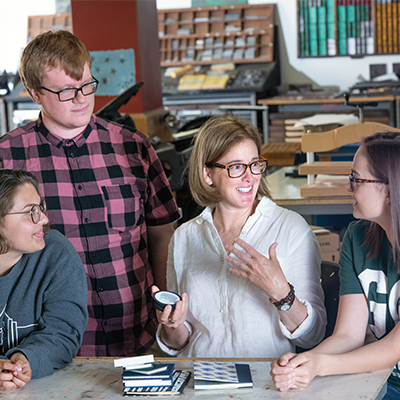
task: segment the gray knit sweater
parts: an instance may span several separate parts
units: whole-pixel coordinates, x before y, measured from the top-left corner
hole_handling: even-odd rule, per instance
[[[0,277],[0,354],[1,358],[9,358],[16,352],[23,353],[29,361],[32,371],[32,378],[38,378],[48,375],[70,363],[80,347],[83,333],[86,327],[88,318],[87,309],[88,294],[85,270],[77,253],[70,242],[59,231],[51,230],[46,232],[45,241],[46,245],[44,249],[33,253],[24,255],[5,277]]]

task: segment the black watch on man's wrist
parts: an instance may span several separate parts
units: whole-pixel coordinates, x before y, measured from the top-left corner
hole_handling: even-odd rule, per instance
[[[289,310],[292,306],[294,302],[295,298],[295,291],[293,285],[288,282],[290,289],[289,294],[284,298],[279,301],[274,301],[274,300],[270,298],[270,303],[274,305],[277,309],[281,311],[285,311]]]

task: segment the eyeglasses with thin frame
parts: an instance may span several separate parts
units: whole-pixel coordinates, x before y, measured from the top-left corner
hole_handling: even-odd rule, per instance
[[[8,213],[7,215],[25,214],[31,216],[31,219],[34,224],[38,224],[42,218],[42,214],[45,214],[47,210],[46,202],[44,200],[39,204],[34,204],[30,210],[31,211],[23,212],[18,212]]]
[[[248,164],[242,163],[235,163],[227,165],[216,163],[206,163],[206,167],[215,167],[219,168],[226,169],[230,178],[238,178],[242,176],[246,173],[248,167],[253,175],[259,175],[264,173],[266,169],[268,164],[268,160],[260,156],[260,159],[252,162]]]
[[[348,176],[350,184],[350,190],[353,191],[354,189],[353,183],[380,183],[387,184],[387,182],[385,182],[378,180],[371,180],[369,179],[355,178],[352,174],[348,175]]]
[[[83,85],[79,88],[67,88],[60,91],[54,91],[42,86],[41,88],[52,93],[57,94],[59,101],[62,102],[73,100],[78,96],[79,91],[85,96],[91,95],[96,92],[99,82],[96,78],[92,76],[92,81]]]

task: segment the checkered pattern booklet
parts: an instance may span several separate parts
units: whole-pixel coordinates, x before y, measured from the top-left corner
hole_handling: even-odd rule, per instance
[[[253,385],[250,366],[247,364],[225,363],[211,362],[194,362],[194,389],[202,390],[229,389],[252,388]]]
[[[191,371],[181,370],[175,370],[173,374],[173,386],[167,387],[142,387],[124,388],[124,396],[140,397],[145,396],[177,396],[182,393],[184,388],[189,380],[191,375]]]

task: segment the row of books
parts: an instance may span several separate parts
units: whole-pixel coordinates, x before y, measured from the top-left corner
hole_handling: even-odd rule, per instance
[[[299,57],[349,55],[354,56],[375,53],[374,23],[373,15],[375,0],[298,0],[299,26]],[[383,2],[396,0],[378,0]]]
[[[176,396],[182,393],[191,376],[191,372],[186,370],[175,370],[175,364],[171,363],[167,364],[155,363],[153,355],[125,358],[114,360],[114,366],[124,368],[121,377],[123,385],[123,395],[135,397],[152,396]],[[234,390],[238,390],[242,393],[244,389],[253,389],[253,383],[249,364],[238,364],[231,362],[193,362],[194,378],[194,389],[204,393],[211,393],[215,390],[219,393],[228,389],[230,393]]]
[[[400,50],[400,0],[376,0],[375,16],[376,22],[376,53],[381,54],[387,54],[398,53]]]

